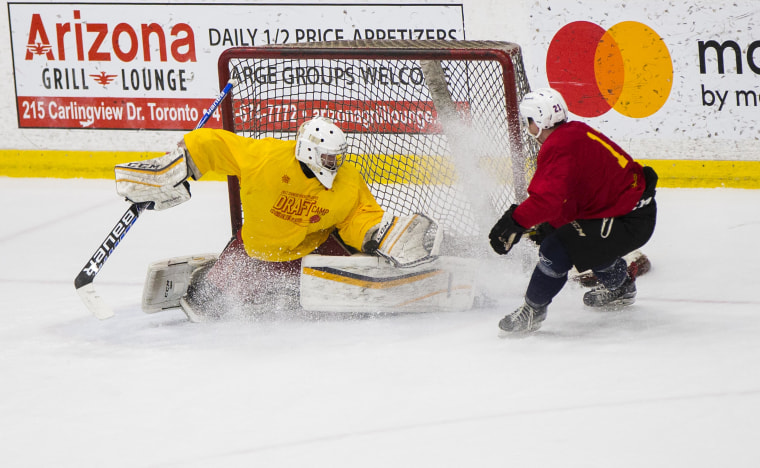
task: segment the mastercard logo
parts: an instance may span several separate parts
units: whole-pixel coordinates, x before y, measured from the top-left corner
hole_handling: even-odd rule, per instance
[[[621,22],[606,30],[591,22],[578,21],[567,24],[555,34],[548,49],[546,62],[547,76],[550,85],[562,93],[571,112],[582,117],[597,117],[613,109],[623,115],[634,118],[648,117],[662,108],[670,94],[673,78],[673,67],[670,53],[659,35],[647,25],[633,21]]]

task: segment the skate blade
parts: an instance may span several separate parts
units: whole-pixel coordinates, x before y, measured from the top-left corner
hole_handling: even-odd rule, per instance
[[[613,301],[606,305],[594,306],[586,305],[586,307],[593,310],[605,312],[609,312],[621,310],[635,303],[635,297],[630,298],[623,298]]]
[[[498,338],[508,340],[518,340],[527,338],[535,335],[538,329],[539,328],[533,329],[519,331],[511,331],[499,330],[498,334]]]
[[[541,328],[542,322],[541,322],[531,324],[528,328],[520,330],[506,330],[499,327],[498,337],[505,339],[517,339],[524,338],[528,337],[532,335]]]

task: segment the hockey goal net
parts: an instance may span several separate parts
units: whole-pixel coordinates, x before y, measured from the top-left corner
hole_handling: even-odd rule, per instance
[[[529,89],[518,44],[488,41],[338,41],[332,42],[227,49],[219,58],[219,79],[222,86],[232,77],[239,82],[222,106],[224,129],[255,138],[293,139],[300,124],[317,114],[329,117],[346,132],[349,149],[345,163],[357,165],[381,207],[397,215],[423,212],[439,222],[450,241],[480,235],[512,204],[522,200],[535,165],[536,143],[519,129],[518,102]],[[242,226],[242,216],[237,179],[229,179],[230,204],[233,233]]]

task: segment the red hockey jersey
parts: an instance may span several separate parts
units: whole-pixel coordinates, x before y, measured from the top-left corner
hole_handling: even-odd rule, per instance
[[[548,222],[556,228],[577,219],[594,219],[621,216],[631,211],[642,196],[645,186],[642,166],[631,158],[623,149],[599,132],[582,122],[574,121],[560,125],[543,143],[537,157],[537,168],[528,188],[528,198],[517,207],[513,214],[514,221],[527,229],[543,222]]]

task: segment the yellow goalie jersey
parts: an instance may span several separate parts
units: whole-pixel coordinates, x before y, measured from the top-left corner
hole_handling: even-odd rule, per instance
[[[278,262],[294,260],[309,254],[326,240],[333,229],[337,229],[342,241],[360,251],[366,232],[381,222],[384,212],[375,200],[357,169],[350,165],[344,165],[339,169],[331,189],[327,189],[314,177],[309,178],[303,172],[295,155],[295,141],[286,141],[272,138],[258,139],[247,138],[225,130],[197,129],[185,135],[184,140],[193,161],[202,175],[210,171],[222,174],[237,176],[240,182],[240,190],[244,219],[241,236],[248,255],[261,260]]]

